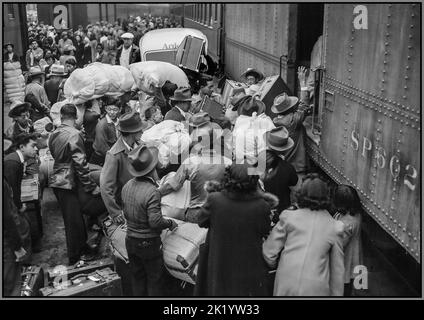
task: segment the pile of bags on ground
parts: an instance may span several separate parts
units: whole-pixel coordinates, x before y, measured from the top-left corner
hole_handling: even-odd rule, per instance
[[[20,62],[4,62],[3,66],[4,82],[4,86],[6,95],[5,100],[6,102],[10,102],[15,100],[24,101],[25,95],[25,79],[22,73],[21,66]]]

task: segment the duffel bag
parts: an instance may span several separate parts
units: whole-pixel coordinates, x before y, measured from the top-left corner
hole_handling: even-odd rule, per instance
[[[110,243],[111,250],[114,256],[122,260],[129,264],[128,254],[126,248],[125,241],[127,229],[127,224],[119,225],[115,224],[110,217],[107,217],[102,223],[105,235],[109,239]]]
[[[163,255],[165,266],[169,273],[176,278],[192,284],[195,284],[197,274],[199,253],[200,245],[204,243],[209,229],[201,228],[196,224],[173,219],[178,224],[178,228],[171,231],[167,229],[162,232],[161,236],[163,247]]]
[[[191,194],[190,185],[190,181],[186,180],[180,190],[178,190],[161,197],[161,210],[163,215],[167,217],[176,218],[174,219],[184,220],[185,216],[185,212],[189,205]],[[162,178],[159,184],[161,186],[167,181],[175,175],[175,172],[171,172]]]
[[[15,70],[17,69],[21,70],[21,65],[19,61],[14,61],[16,62],[4,62],[3,66],[3,70],[6,71]]]

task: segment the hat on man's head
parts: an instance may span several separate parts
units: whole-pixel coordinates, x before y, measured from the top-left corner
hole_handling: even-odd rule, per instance
[[[264,133],[264,139],[266,143],[268,149],[273,150],[278,152],[282,152],[291,149],[294,145],[294,141],[289,137],[289,133],[287,129],[283,126],[281,126],[273,129]]]
[[[39,66],[34,66],[29,69],[28,76],[31,78],[35,76],[44,74],[44,73]]]
[[[8,114],[9,117],[12,118],[18,117],[24,112],[26,112],[30,110],[31,104],[27,102],[23,102],[18,100],[14,100],[10,106],[10,110]]]
[[[121,35],[122,40],[123,39],[133,39],[134,37],[134,35],[132,33],[128,32]]]
[[[4,48],[8,48],[6,47],[9,46],[9,45],[13,47],[11,48],[14,48],[14,44],[10,42],[6,42],[8,43],[4,44]]]
[[[299,100],[297,97],[293,96],[288,96],[287,93],[283,93],[275,97],[271,111],[274,113],[278,114],[283,113],[289,110],[295,106],[298,102]]]
[[[246,96],[246,98],[240,103],[238,108],[237,111],[239,115],[246,115],[250,116],[255,111],[258,115],[264,112],[266,108],[265,104],[261,101],[251,96]]]
[[[119,124],[117,125],[117,129],[122,132],[131,133],[135,133],[146,129],[148,125],[147,123],[143,122],[141,118],[139,113],[134,111],[131,111],[120,116],[119,119]]]
[[[67,74],[65,70],[65,65],[53,64],[50,69],[50,73],[46,76],[66,76]]]
[[[264,74],[257,70],[252,68],[249,68],[240,76],[246,78],[249,76],[253,76],[258,80],[256,81],[260,81],[264,78]]]
[[[192,101],[192,97],[190,88],[186,87],[178,87],[174,92],[174,94],[171,98],[170,96],[170,100],[175,101]]]
[[[130,165],[128,169],[131,175],[135,177],[139,177],[144,176],[151,172],[156,166],[158,162],[158,149],[154,147],[147,147],[144,143],[128,153],[128,158]]]
[[[209,124],[211,121],[211,119],[208,113],[204,112],[199,112],[190,117],[189,121],[189,125],[193,127],[200,127],[204,125]]]

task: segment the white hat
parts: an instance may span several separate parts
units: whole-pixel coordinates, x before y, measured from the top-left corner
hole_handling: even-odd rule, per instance
[[[127,32],[128,33],[124,33],[121,37],[123,39],[133,39],[134,37],[135,36],[131,33]]]

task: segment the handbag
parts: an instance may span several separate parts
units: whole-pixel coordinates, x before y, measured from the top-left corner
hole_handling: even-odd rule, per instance
[[[110,241],[110,247],[112,252],[114,256],[124,261],[125,263],[129,263],[128,255],[125,242],[127,230],[127,224],[119,225],[115,224],[110,217],[108,217],[102,221],[102,225],[106,236]]]

